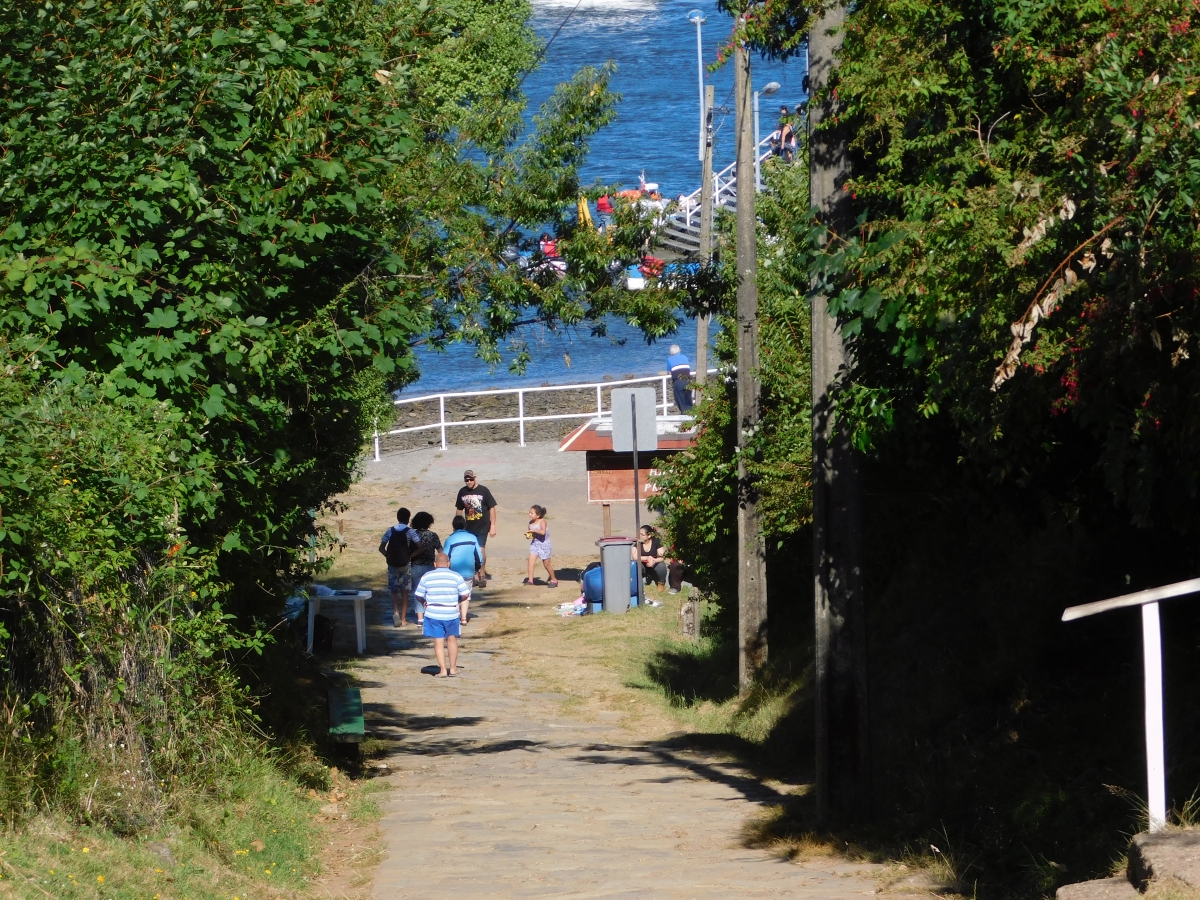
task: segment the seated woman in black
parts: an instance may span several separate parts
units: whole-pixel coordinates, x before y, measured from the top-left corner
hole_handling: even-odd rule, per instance
[[[665,557],[665,548],[653,527],[647,525],[640,528],[638,539],[638,543],[635,547],[635,554],[640,558],[642,578],[646,584],[654,582],[660,592],[665,586],[668,574],[668,563]]]

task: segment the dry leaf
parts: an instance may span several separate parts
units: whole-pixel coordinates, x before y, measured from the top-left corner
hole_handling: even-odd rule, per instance
[[[265,845],[262,840],[256,839],[250,842],[249,847],[257,853],[262,853],[265,849]]]

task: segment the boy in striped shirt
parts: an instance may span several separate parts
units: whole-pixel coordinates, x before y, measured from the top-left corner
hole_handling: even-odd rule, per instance
[[[457,661],[461,617],[464,613],[461,606],[470,600],[471,587],[459,574],[450,569],[449,557],[443,551],[435,554],[434,568],[422,577],[414,592],[415,596],[425,607],[423,635],[434,638],[435,655],[439,666],[438,678],[453,677],[458,674]],[[449,657],[447,668],[447,642]]]

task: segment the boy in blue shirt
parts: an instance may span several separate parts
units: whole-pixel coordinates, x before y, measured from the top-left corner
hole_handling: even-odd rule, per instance
[[[443,552],[448,556],[450,569],[458,574],[470,585],[476,582],[476,577],[482,565],[482,551],[477,537],[467,529],[467,523],[464,516],[458,515],[452,519],[453,532],[448,536],[443,545]],[[462,620],[463,624],[467,623],[469,598],[461,604]]]

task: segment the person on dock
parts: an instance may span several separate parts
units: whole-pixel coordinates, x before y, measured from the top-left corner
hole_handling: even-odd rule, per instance
[[[485,486],[479,484],[474,470],[469,469],[464,472],[464,486],[459,490],[455,505],[456,510],[462,511],[466,524],[466,528],[477,540],[480,549],[481,563],[479,570],[476,574],[475,583],[479,586],[485,586],[488,576],[486,571],[487,563],[486,543],[489,537],[495,537],[497,533],[497,504],[490,490]]]
[[[600,222],[600,232],[605,234],[612,224],[613,216],[613,207],[609,195],[603,195],[597,201],[597,216]]]
[[[794,124],[786,106],[781,106],[778,124],[779,134],[779,151],[784,160],[789,162],[793,160],[796,148],[796,136]]]
[[[423,577],[435,567],[436,554],[442,551],[440,537],[431,529],[435,518],[427,511],[421,511],[412,516],[411,527],[415,532],[419,542],[411,553],[411,582],[417,585]],[[422,626],[424,619],[424,607],[417,605],[417,624]]]
[[[439,667],[438,678],[457,676],[458,637],[461,633],[461,625],[466,616],[465,605],[470,596],[471,586],[457,573],[450,568],[450,560],[445,553],[438,551],[434,558],[434,568],[423,575],[414,592],[416,597],[423,607],[423,634],[434,639],[435,656]]]
[[[667,361],[667,367],[670,374],[675,405],[680,413],[686,414],[692,409],[693,403],[691,391],[689,386],[692,378],[689,361],[682,352],[679,345],[673,344],[669,349],[670,354]]]
[[[522,584],[531,586],[535,584],[534,576],[535,560],[540,559],[548,575],[546,586],[550,588],[557,588],[558,584],[552,564],[552,552],[546,519],[547,512],[546,508],[535,504],[529,509],[529,526],[525,536],[531,540],[526,579]]]
[[[378,549],[386,558],[388,571],[388,584],[393,606],[393,625],[400,628],[407,620],[411,579],[411,554],[420,545],[420,541],[414,529],[409,526],[410,511],[402,506],[397,512],[397,525],[392,526],[384,533]]]

